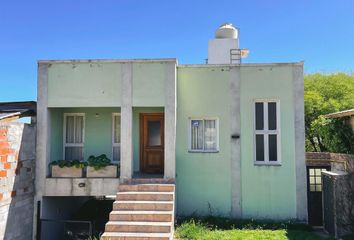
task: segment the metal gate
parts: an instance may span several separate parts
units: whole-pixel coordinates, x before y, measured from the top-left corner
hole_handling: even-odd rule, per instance
[[[308,216],[309,224],[313,226],[321,226],[323,225],[323,221],[322,192],[322,185],[321,172],[327,170],[331,169],[330,168],[326,166],[327,167],[318,166],[314,167],[310,166],[312,167],[307,167],[307,171],[308,199]]]

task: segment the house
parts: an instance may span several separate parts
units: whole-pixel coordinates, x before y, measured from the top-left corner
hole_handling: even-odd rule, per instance
[[[307,222],[307,198],[304,141],[303,62],[287,63],[241,64],[241,57],[248,52],[239,48],[239,30],[230,24],[223,24],[216,32],[216,37],[209,41],[207,64],[178,64],[177,59],[123,59],[101,60],[47,60],[38,62],[37,149],[35,212],[36,227],[45,220],[61,221],[67,218],[88,199],[113,196],[119,191],[120,201],[114,203],[115,214],[110,218],[121,219],[124,210],[148,210],[168,210],[173,216],[168,218],[169,227],[153,224],[146,231],[172,233],[174,216],[203,215],[211,214],[237,218],[276,219],[294,219]],[[103,154],[121,166],[119,176],[107,178],[72,177],[60,178],[53,177],[49,165],[52,161],[73,159],[85,161],[92,155],[96,156]],[[172,193],[171,206],[155,204],[153,208],[138,206],[132,200],[145,199],[139,191],[162,191],[163,185],[168,186],[164,192]],[[132,227],[127,220],[120,223],[111,219],[110,224],[106,225],[106,232],[120,232],[145,229],[141,221]],[[149,188],[140,187],[139,183],[150,183]],[[51,230],[48,234],[52,237],[60,230]],[[130,200],[134,206],[129,206],[121,199]],[[150,194],[149,199],[165,199]],[[129,191],[135,192],[134,196],[130,199]],[[153,218],[157,211],[149,213]]]
[[[351,127],[354,134],[354,109],[349,109],[347,110],[341,111],[333,113],[332,113],[325,115],[326,118],[339,119],[343,119],[348,126],[352,126]]]

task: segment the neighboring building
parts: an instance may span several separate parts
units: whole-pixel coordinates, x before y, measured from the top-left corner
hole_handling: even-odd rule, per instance
[[[36,125],[35,123],[36,109],[36,102],[10,102],[2,103],[1,101],[0,106],[0,239],[9,240],[22,240],[31,239],[33,231],[34,184],[35,170]],[[31,118],[30,124],[27,123],[12,121],[24,117]]]
[[[328,114],[324,116],[328,118],[340,119],[344,119],[345,122],[351,127],[354,134],[354,109],[348,109],[350,110],[346,110],[329,114]]]
[[[134,183],[135,178],[143,182],[142,178],[156,182],[158,177],[163,178],[159,182],[175,183],[176,193],[174,209],[177,215],[205,215],[212,214],[236,218],[271,219],[294,219],[307,222],[307,198],[304,138],[303,62],[289,63],[241,64],[241,57],[246,51],[238,49],[238,30],[229,25],[224,25],[217,30],[216,38],[209,42],[208,64],[178,64],[176,59],[80,60],[51,60],[38,62],[37,147],[35,213],[35,219],[65,219],[88,198],[115,195],[120,184]],[[116,178],[52,178],[49,163],[60,159],[69,160],[75,159],[86,161],[90,155],[105,154],[116,163],[120,163],[120,176]]]

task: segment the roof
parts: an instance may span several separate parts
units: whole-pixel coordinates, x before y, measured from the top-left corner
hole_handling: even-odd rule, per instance
[[[37,105],[35,101],[27,101],[25,102],[4,102],[0,103],[0,121],[3,120],[11,120],[26,117],[36,116],[36,105]]]
[[[338,112],[332,113],[325,115],[325,117],[330,118],[340,118],[350,116],[354,116],[354,108],[352,109],[346,110]]]
[[[152,59],[76,59],[56,60],[38,60],[38,63],[41,64],[62,63],[152,63],[171,62],[176,63],[178,59],[174,58],[156,58]]]

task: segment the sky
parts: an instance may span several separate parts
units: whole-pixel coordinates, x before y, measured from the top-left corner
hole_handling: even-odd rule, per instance
[[[269,0],[219,1],[177,0],[173,1],[161,0],[64,0],[56,1],[0,0],[0,102],[36,100],[37,76],[37,60],[56,59],[169,58],[177,58],[180,64],[203,63],[207,57],[208,40],[214,37],[215,30],[223,23],[230,22],[240,29],[240,47],[250,49],[250,55],[242,62],[249,63],[291,62],[305,61],[305,73],[321,72],[327,74],[340,71],[352,73],[354,66],[354,1],[350,0]]]

